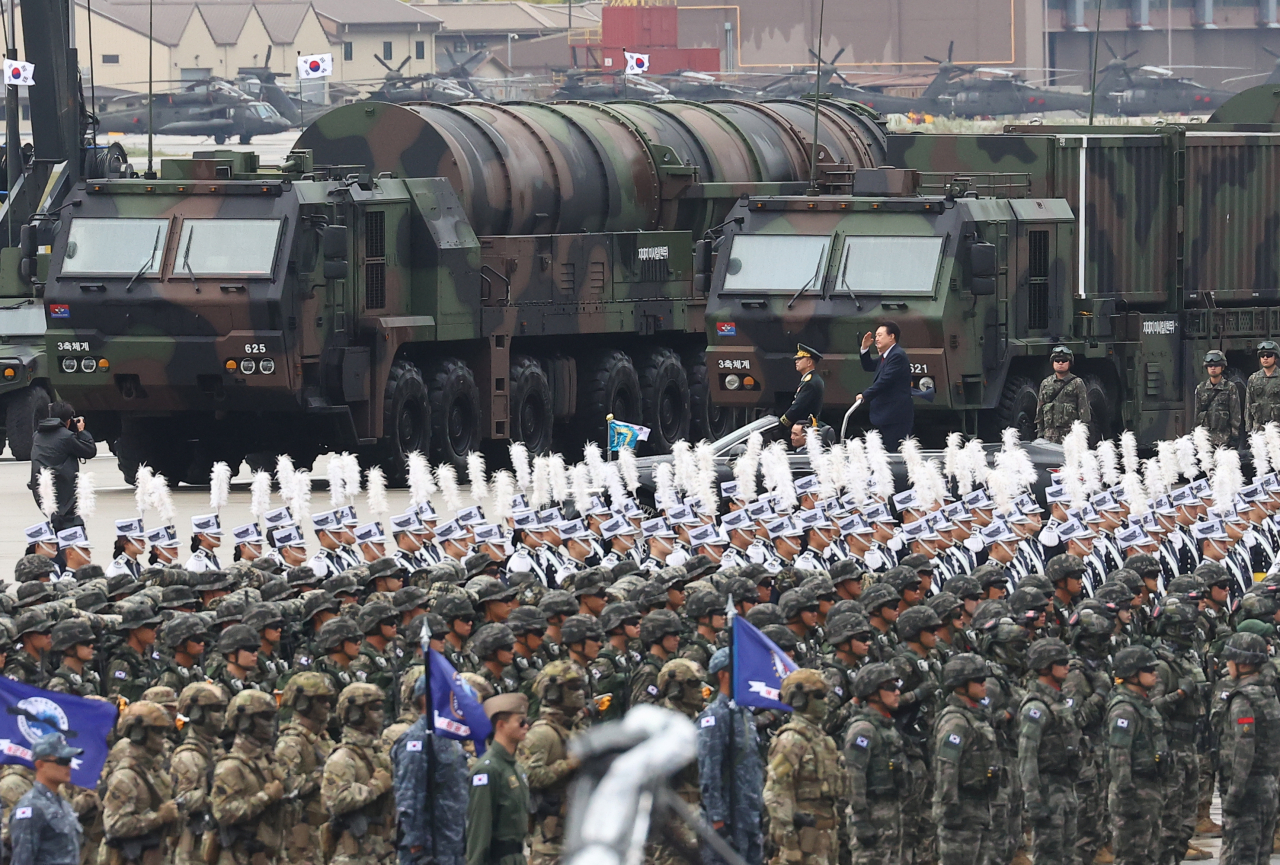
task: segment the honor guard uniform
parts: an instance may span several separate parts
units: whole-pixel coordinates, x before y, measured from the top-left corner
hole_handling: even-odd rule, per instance
[[[204,545],[206,539],[212,540],[214,546],[218,545],[222,536],[219,516],[217,513],[192,517],[192,533],[201,543],[193,552],[184,567],[188,572],[199,573],[221,569],[219,561],[211,548]]]
[[[351,565],[341,548],[337,535],[343,530],[341,519],[337,511],[330,511],[313,515],[311,519],[313,528],[321,544],[321,549],[307,562],[318,578],[322,580],[347,570]],[[334,545],[325,546],[326,538]]]
[[[146,533],[141,519],[116,520],[117,538],[126,549],[112,561],[105,570],[105,578],[127,573],[138,579],[142,571],[142,566],[136,557],[129,555],[128,546],[133,545],[139,547],[139,554],[145,550],[145,537]]]
[[[825,384],[821,376],[816,369],[816,364],[823,359],[823,355],[816,350],[803,344],[799,344],[794,359],[798,361],[796,369],[804,368],[801,380],[791,405],[779,420],[780,425],[789,428],[796,423],[811,423],[816,424],[823,407]]]
[[[77,525],[63,529],[57,533],[58,548],[63,554],[66,565],[61,574],[60,579],[69,580],[74,580],[76,569],[90,563],[92,546],[89,542],[84,526]],[[153,532],[149,532],[147,536],[148,541]]]

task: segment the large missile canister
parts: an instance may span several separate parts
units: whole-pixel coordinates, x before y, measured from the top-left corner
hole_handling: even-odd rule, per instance
[[[688,230],[700,235],[717,217],[714,207],[664,207],[663,172],[675,158],[695,168],[700,182],[780,182],[808,180],[814,114],[812,101],[774,100],[763,103],[737,102],[493,103],[473,102],[413,105],[366,102],[337,107],[316,120],[302,134],[294,147],[313,151],[315,164],[362,166],[375,175],[386,171],[400,177],[446,177],[458,192],[477,236],[651,230]],[[865,108],[824,98],[819,109],[819,161],[867,168],[884,163],[885,133]]]

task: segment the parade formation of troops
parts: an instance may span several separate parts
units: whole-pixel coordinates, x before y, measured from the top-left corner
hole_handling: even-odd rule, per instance
[[[826,446],[814,429],[803,444],[811,472],[792,477],[790,443],[752,436],[724,481],[707,446],[680,443],[645,490],[628,450],[609,462],[591,445],[579,465],[512,446],[512,468],[487,475],[482,458],[468,460],[469,488],[459,488],[453,468],[409,460],[410,510],[387,517],[377,468],[365,473],[367,524],[355,512],[362,471],[332,457],[329,511],[309,512],[310,479],[282,461],[274,479],[287,506],[269,509],[254,478],[257,522],[232,529],[229,564],[217,507],[228,472],[215,466],[210,514],[195,517],[185,561],[172,524],[144,528],[148,501],[165,517],[163,478],[140,476],[139,515],[117,521],[116,556],[105,569],[95,563],[83,528],[30,527],[12,594],[0,596],[0,644],[4,676],[52,691],[117,702],[121,710],[99,785],[50,793],[21,765],[0,768],[3,839],[15,863],[214,865],[355,863],[549,865],[560,860],[576,760],[569,745],[588,726],[620,718],[634,705],[656,704],[694,720],[698,756],[670,784],[747,863],[1171,863],[1207,857],[1196,837],[1223,835],[1223,862],[1261,864],[1279,847],[1280,706],[1275,655],[1280,601],[1280,427],[1270,410],[1209,389],[1199,428],[1140,460],[1132,435],[1091,445],[1083,418],[1054,392],[1040,434],[1063,445],[1063,463],[1046,486],[1013,432],[995,447],[954,434],[936,459],[908,438],[900,449],[909,482],[898,486],[878,433]],[[431,732],[423,640],[471,684],[495,727],[486,753]],[[733,700],[730,624],[742,616],[796,662],[777,695],[792,711],[748,709]],[[660,814],[650,831],[645,858],[652,863],[723,861],[678,818]],[[1074,394],[1069,355],[1045,389]],[[1209,817],[1215,790],[1221,796],[1222,827]]]

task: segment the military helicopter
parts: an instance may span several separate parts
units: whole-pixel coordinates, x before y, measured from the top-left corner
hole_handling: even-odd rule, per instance
[[[747,91],[740,87],[723,82],[711,74],[690,70],[681,70],[670,74],[651,76],[651,80],[655,80],[675,98],[696,101],[704,101],[716,99],[738,99],[746,95]]]
[[[240,67],[234,84],[252,98],[267,102],[294,126],[303,127],[328,110],[329,106],[312,102],[291,94],[277,83],[278,78],[289,77],[288,73],[275,72],[270,67],[273,45],[269,44],[266,50],[263,67]]]
[[[1267,77],[1265,81],[1260,84],[1265,85],[1271,85],[1280,84],[1280,52],[1277,52],[1265,46],[1260,46],[1264,52],[1276,59],[1270,72],[1255,73],[1226,79],[1222,81],[1223,84],[1253,79],[1260,77]]]
[[[1143,66],[1136,70],[1126,62],[1138,52],[1132,51],[1120,57],[1106,39],[1102,40],[1113,57],[1107,65],[1103,79],[1097,83],[1096,88],[1099,97],[1106,96],[1112,112],[1125,116],[1142,116],[1158,114],[1208,114],[1234,95],[1231,91],[1205,87],[1190,79],[1179,77],[1172,71],[1179,68],[1202,69],[1232,69],[1236,67]]]
[[[651,77],[640,75],[627,76],[621,71],[604,72],[577,70],[557,70],[565,73],[565,81],[552,96],[552,100],[572,100],[613,101],[617,100],[664,101],[672,98],[670,91]]]
[[[191,83],[181,91],[156,93],[149,99],[148,94],[131,94],[100,102],[97,108],[98,127],[101,132],[144,133],[148,132],[149,114],[154,116],[154,132],[158,134],[212,137],[219,146],[234,136],[243,144],[249,144],[254,136],[286,131],[294,125],[270,104],[254,99],[229,81],[213,78]]]
[[[470,99],[489,100],[487,96],[469,81],[473,69],[482,63],[491,55],[484,50],[476,52],[461,63],[456,62],[451,51],[447,52],[453,66],[443,74],[429,73],[411,76],[403,76],[403,69],[411,60],[407,55],[394,69],[380,55],[374,54],[375,60],[387,71],[380,86],[368,94],[367,100],[396,103],[429,102],[448,104]]]

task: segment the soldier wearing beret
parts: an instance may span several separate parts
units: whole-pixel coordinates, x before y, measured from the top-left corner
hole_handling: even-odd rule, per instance
[[[484,710],[493,727],[492,740],[483,757],[476,762],[469,775],[469,796],[466,825],[466,865],[525,865],[524,844],[529,831],[530,803],[529,785],[524,769],[517,763],[515,755],[528,733],[528,701],[524,694],[495,695],[484,702]]]

